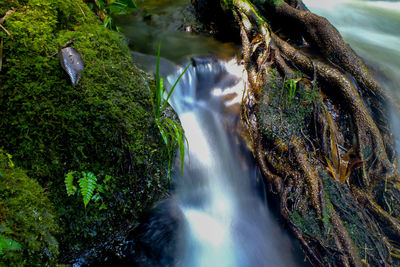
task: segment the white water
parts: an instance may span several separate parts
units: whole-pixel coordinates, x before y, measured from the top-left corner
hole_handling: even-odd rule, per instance
[[[400,0],[382,1],[354,0],[303,0],[307,7],[313,12],[326,18],[335,26],[357,54],[362,57],[375,75],[375,76],[387,89],[392,91],[396,96],[400,98]],[[400,152],[400,114],[393,111],[390,115],[392,122],[392,130],[395,137],[397,151]],[[400,161],[398,166],[400,169]]]
[[[243,88],[241,68],[233,61],[229,62],[203,59],[199,59],[200,63],[190,69],[180,82],[174,93],[171,103],[180,118],[188,140],[189,146],[185,159],[185,164],[183,178],[177,173],[174,178],[176,185],[176,198],[183,213],[185,221],[179,244],[176,266],[189,267],[205,267],[216,266],[220,267],[271,266],[298,266],[293,256],[292,243],[266,208],[262,200],[263,191],[258,190],[263,186],[253,161],[235,130],[238,126],[239,116],[231,111],[240,101]],[[171,84],[179,74],[174,74],[168,79]],[[223,101],[222,98],[229,96],[229,100]]]

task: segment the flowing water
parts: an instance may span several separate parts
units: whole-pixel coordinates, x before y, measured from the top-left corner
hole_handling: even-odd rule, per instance
[[[120,21],[124,34],[130,39],[135,61],[142,64],[146,70],[154,70],[155,57],[146,54],[154,54],[159,38],[163,39],[162,53],[166,58],[161,60],[161,73],[171,85],[183,69],[176,64],[193,57],[193,65],[183,77],[171,99],[171,104],[178,114],[187,137],[188,143],[183,176],[177,170],[173,178],[174,190],[170,201],[174,203],[164,212],[165,206],[161,205],[150,221],[154,221],[155,227],[145,229],[150,233],[143,235],[150,238],[147,242],[160,249],[160,259],[151,262],[144,259],[139,263],[144,266],[180,266],[184,267],[211,266],[226,267],[245,266],[303,266],[302,254],[294,249],[299,245],[286,235],[277,218],[271,214],[266,204],[266,195],[260,174],[251,155],[240,135],[239,103],[242,95],[244,75],[241,65],[237,64],[234,56],[237,51],[233,45],[219,43],[207,37],[185,33],[178,33],[160,25],[148,23],[142,16],[136,16]],[[400,5],[399,1],[371,1],[343,0],[337,1],[305,0],[306,5],[315,12],[328,18],[341,32],[354,49],[372,68],[378,79],[395,93],[400,95]],[[138,1],[153,12],[153,16],[173,10],[173,1]],[[158,243],[157,235],[171,235],[171,231],[174,238],[167,238],[170,244]],[[175,1],[177,7],[182,8],[188,0]],[[168,231],[164,231],[160,225],[165,225]],[[175,215],[171,224],[171,214]]]
[[[148,259],[140,256],[139,265],[144,266],[220,267],[275,266],[302,266],[304,258],[297,243],[285,233],[278,220],[267,208],[265,188],[259,171],[251,154],[240,134],[241,126],[239,112],[244,86],[243,67],[236,62],[237,49],[234,45],[218,42],[209,37],[187,33],[177,32],[165,23],[171,15],[164,15],[172,10],[170,1],[143,1],[143,7],[152,10],[155,21],[150,23],[143,18],[141,10],[136,15],[120,20],[123,32],[131,42],[132,54],[136,63],[140,64],[147,71],[154,71],[156,58],[147,54],[155,55],[158,42],[162,38],[161,63],[161,74],[171,86],[183,69],[175,63],[182,63],[191,58],[193,65],[183,77],[174,92],[170,103],[179,116],[188,141],[185,158],[183,176],[179,173],[179,161],[173,179],[173,195],[167,205],[160,204],[146,225],[157,225],[142,230],[141,236],[150,237],[144,243],[153,243],[156,251],[161,240],[166,240],[161,236],[175,236],[161,245],[161,255],[155,259]],[[187,1],[183,0],[175,3],[178,10]],[[177,214],[171,221],[171,214]]]
[[[209,58],[194,59],[194,65],[180,83],[174,94],[171,104],[178,113],[187,137],[189,146],[183,176],[176,177],[176,199],[185,221],[180,241],[182,249],[177,256],[176,266],[218,266],[222,267],[247,266],[296,266],[291,243],[266,208],[262,180],[257,171],[254,161],[239,135],[240,123],[238,111],[243,89],[242,69],[234,61],[224,62]],[[176,78],[176,74],[169,79],[171,82]]]

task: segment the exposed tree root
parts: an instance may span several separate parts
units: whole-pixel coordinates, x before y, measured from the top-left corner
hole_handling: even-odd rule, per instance
[[[400,107],[399,102],[373,78],[363,62],[343,40],[339,33],[327,20],[308,11],[299,0],[256,1],[263,11],[262,15],[248,0],[233,0],[231,6],[241,34],[244,60],[250,89],[245,95],[242,113],[242,118],[251,140],[254,153],[271,191],[280,199],[281,213],[296,236],[301,242],[307,257],[314,266],[391,266],[398,263],[398,251],[389,240],[400,240],[400,198],[399,181],[395,152],[387,120],[385,103],[390,103],[392,107]],[[282,29],[279,35],[272,31],[274,25],[267,24],[263,18],[273,17],[272,22],[285,21],[297,26],[295,34],[300,35],[308,45],[325,58],[310,56],[286,40],[282,32],[288,36],[294,33],[286,28]],[[296,121],[296,112],[304,115],[302,119]]]

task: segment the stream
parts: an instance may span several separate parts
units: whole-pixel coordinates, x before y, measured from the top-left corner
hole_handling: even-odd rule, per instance
[[[265,205],[266,195],[261,178],[251,154],[240,137],[240,118],[238,112],[243,89],[242,68],[233,60],[226,62],[210,58],[196,58],[192,69],[187,73],[174,94],[171,104],[178,113],[187,137],[189,146],[185,161],[184,173],[181,178],[177,172],[175,177],[176,187],[175,196],[184,219],[182,230],[179,239],[181,243],[178,252],[176,266],[219,266],[223,267],[246,266],[297,266],[291,249],[292,245]],[[172,75],[171,83],[177,76]]]
[[[143,224],[135,238],[142,240],[132,250],[138,251],[132,257],[139,266],[162,266],[203,267],[216,266],[220,267],[271,266],[307,266],[304,262],[304,256],[297,241],[287,234],[276,215],[272,214],[267,205],[267,196],[260,172],[251,153],[241,136],[240,105],[244,87],[245,73],[237,57],[240,52],[239,47],[230,43],[222,43],[203,35],[175,31],[166,21],[171,17],[182,18],[169,12],[180,12],[185,1],[178,1],[173,4],[169,1],[144,1],[142,6],[145,10],[119,21],[124,33],[130,41],[134,61],[151,74],[155,72],[156,48],[160,39],[162,40],[161,52],[160,73],[170,88],[189,61],[192,65],[178,84],[170,100],[171,105],[177,113],[184,129],[188,142],[186,149],[183,176],[179,170],[180,163],[176,162],[175,170],[172,178],[173,183],[172,198],[158,205],[152,215]],[[153,11],[150,24],[143,16],[149,10]],[[147,252],[142,247],[150,247]]]
[[[163,228],[163,221],[171,221],[170,214],[179,214],[175,218],[176,229],[165,231],[161,230],[161,235],[175,235],[172,239],[175,244],[165,244],[161,246],[172,246],[171,250],[166,251],[166,255],[159,255],[158,259],[143,257],[136,258],[141,266],[180,266],[184,267],[207,266],[232,267],[238,266],[301,266],[303,259],[297,243],[287,235],[267,207],[265,189],[260,172],[256,166],[254,158],[240,135],[241,125],[239,113],[244,84],[243,67],[233,58],[229,61],[223,61],[215,55],[211,57],[200,57],[192,58],[193,65],[183,77],[174,91],[170,103],[179,116],[188,141],[185,157],[183,176],[179,170],[180,163],[176,162],[175,171],[172,178],[174,186],[173,195],[168,205],[161,205],[156,209],[167,209],[155,211],[159,215],[149,220],[160,222],[157,227],[146,228],[142,231],[155,232],[160,231],[159,227]],[[167,84],[172,85],[184,69],[165,59],[161,59],[161,74],[167,78]],[[162,236],[148,234],[152,242],[165,241]],[[133,53],[134,57],[146,58],[146,56]],[[155,66],[143,66],[150,69]]]
[[[140,236],[148,240],[142,241],[154,247],[148,252],[133,256],[139,266],[164,266],[201,267],[216,266],[220,267],[273,266],[308,266],[297,242],[285,232],[278,218],[268,207],[265,187],[255,161],[241,136],[240,103],[246,78],[241,64],[237,60],[238,48],[233,44],[217,42],[209,37],[171,30],[165,20],[175,16],[179,20],[186,20],[175,14],[165,16],[175,9],[183,9],[189,1],[139,1],[147,10],[151,10],[153,23],[148,23],[140,14],[120,20],[124,34],[130,39],[133,59],[147,71],[154,72],[156,48],[160,38],[163,42],[162,48],[161,73],[169,85],[173,84],[190,60],[192,65],[177,86],[170,103],[179,116],[188,141],[185,157],[183,176],[179,171],[180,162],[176,162],[171,198],[157,207]],[[365,60],[379,80],[399,96],[400,92],[400,1],[371,1],[343,0],[337,1],[305,0],[305,4],[313,11],[329,19],[338,29],[356,52]],[[396,136],[400,136],[399,115],[393,114],[393,128]]]

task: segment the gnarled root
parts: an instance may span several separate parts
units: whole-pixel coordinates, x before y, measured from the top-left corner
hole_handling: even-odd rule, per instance
[[[245,95],[242,112],[242,120],[249,133],[252,147],[268,185],[280,200],[281,214],[302,244],[305,252],[311,263],[316,266],[390,266],[396,262],[397,251],[389,240],[400,238],[400,201],[398,185],[398,173],[392,139],[387,121],[383,103],[387,101],[394,107],[399,107],[397,100],[374,79],[364,64],[343,40],[335,28],[326,20],[306,10],[300,0],[290,1],[291,5],[283,1],[263,1],[276,4],[264,9],[277,17],[300,25],[300,33],[310,46],[326,57],[327,62],[307,55],[271,31],[271,26],[262,19],[256,7],[246,0],[233,0],[233,11],[240,28],[243,50],[243,57],[248,75],[250,89]],[[298,110],[311,117],[295,120]],[[371,105],[375,105],[380,108],[372,112]],[[269,13],[263,12],[263,16],[268,18]]]

